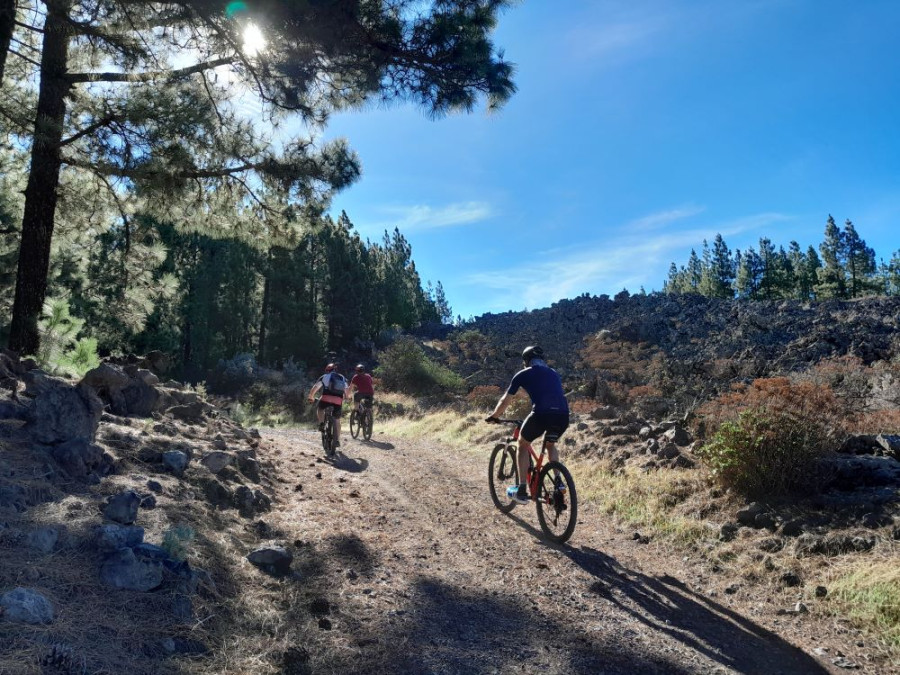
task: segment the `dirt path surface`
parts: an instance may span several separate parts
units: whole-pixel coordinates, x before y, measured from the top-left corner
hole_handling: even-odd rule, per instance
[[[279,524],[297,538],[299,578],[306,585],[308,605],[295,611],[294,620],[308,622],[309,643],[300,646],[296,673],[585,673],[841,673],[743,615],[678,578],[689,573],[686,566],[629,541],[589,504],[582,504],[579,523],[569,546],[554,546],[542,541],[533,506],[519,506],[507,517],[495,509],[487,491],[487,452],[467,454],[405,439],[385,439],[377,433],[373,442],[354,441],[345,433],[344,446],[335,463],[324,463],[318,434],[303,430],[270,430],[263,433],[273,450],[283,491],[279,496]]]

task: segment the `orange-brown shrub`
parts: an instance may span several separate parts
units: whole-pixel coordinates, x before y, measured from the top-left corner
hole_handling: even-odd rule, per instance
[[[806,382],[793,382],[786,377],[759,378],[748,385],[737,385],[732,391],[702,406],[698,412],[700,432],[705,432],[708,440],[697,452],[720,484],[750,497],[778,496],[813,491],[818,487],[818,460],[833,450],[845,420],[842,406],[829,386]]]
[[[839,432],[846,422],[845,408],[835,395],[830,386],[807,381],[794,382],[786,377],[757,378],[749,384],[739,383],[732,386],[732,390],[704,404],[697,410],[695,431],[700,438],[713,434],[724,422],[736,420],[740,413],[749,409],[759,410],[772,414],[784,413],[799,419],[817,420],[834,433]]]
[[[466,395],[466,400],[471,406],[483,409],[490,410],[495,406],[503,391],[500,387],[492,385],[480,385],[475,387]]]
[[[850,417],[846,425],[846,430],[851,433],[862,434],[900,434],[900,409],[885,409],[854,414]]]

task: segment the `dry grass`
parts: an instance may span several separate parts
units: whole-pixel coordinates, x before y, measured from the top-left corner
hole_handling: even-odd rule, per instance
[[[897,551],[885,546],[880,556],[874,561],[870,556],[843,561],[830,570],[828,603],[830,611],[837,616],[848,618],[873,638],[889,657],[892,666],[900,669],[900,567],[897,563]]]
[[[614,471],[603,462],[580,461],[570,466],[575,476],[581,498],[595,503],[608,514],[616,516],[629,525],[648,530],[645,534],[652,534],[679,545],[695,548],[703,542],[715,539],[715,534],[704,522],[702,505],[708,502],[708,482],[697,472],[663,471],[645,472],[630,468],[623,471]]]

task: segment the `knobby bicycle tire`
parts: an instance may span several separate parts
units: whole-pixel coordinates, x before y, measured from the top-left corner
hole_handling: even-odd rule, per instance
[[[364,439],[368,441],[371,439],[373,428],[373,415],[371,409],[367,406],[365,411],[364,416],[362,423],[362,427]]]
[[[326,456],[330,457],[334,455],[335,429],[335,421],[332,410],[328,409],[325,413],[324,426],[322,433],[322,441]]]
[[[561,544],[567,541],[573,533],[577,522],[578,509],[577,496],[574,481],[568,469],[560,462],[550,462],[540,470],[538,485],[538,493],[536,497],[537,515],[542,530],[547,538],[553,542]],[[565,491],[556,491],[555,480],[557,475],[565,487]],[[568,518],[564,524],[560,525],[560,519]]]
[[[489,462],[488,475],[490,492],[493,503],[502,513],[510,513],[517,503],[506,496],[506,490],[509,485],[518,484],[517,454],[514,446],[501,443],[496,446],[492,452]]]
[[[353,410],[350,415],[350,419],[349,421],[351,434],[354,439],[358,438],[361,428],[363,428],[363,422],[359,418],[359,414],[357,410]]]

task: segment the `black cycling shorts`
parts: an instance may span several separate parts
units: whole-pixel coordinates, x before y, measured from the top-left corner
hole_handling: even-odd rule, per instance
[[[545,433],[548,433],[556,436],[558,440],[567,428],[569,424],[569,414],[552,412],[548,413],[543,413],[531,412],[525,420],[520,431],[520,437],[530,443]]]
[[[373,394],[365,394],[358,392],[354,392],[354,402],[358,402],[363,399],[368,399],[369,401],[373,401]]]
[[[338,404],[330,403],[319,400],[317,408],[320,410],[322,410],[328,407],[333,408],[333,418],[340,418],[342,414],[342,405]]]

